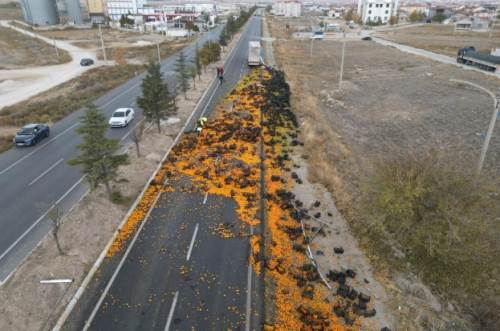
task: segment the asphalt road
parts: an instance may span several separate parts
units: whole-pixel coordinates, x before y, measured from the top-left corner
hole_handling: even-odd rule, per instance
[[[63,327],[65,330],[260,330],[262,326],[262,283],[259,276],[255,275],[248,263],[250,247],[248,236],[238,236],[231,238],[222,238],[215,228],[224,224],[235,234],[242,232],[247,234],[260,231],[243,225],[237,217],[235,201],[223,197],[183,192],[182,188],[185,182],[174,182],[175,191],[161,194],[139,232],[136,240],[132,239],[127,250],[110,259],[105,259],[100,268],[100,275],[92,281]],[[247,64],[248,41],[259,40],[261,33],[261,17],[252,17],[234,52],[225,65],[226,80],[221,84],[217,83],[212,86],[196,111],[194,118],[209,116],[220,98],[230,91],[248,69]]]
[[[26,148],[14,148],[0,155],[0,229],[0,284],[4,282],[12,272],[33,249],[50,229],[50,221],[45,218],[48,207],[57,202],[67,212],[89,189],[78,168],[67,165],[67,161],[77,155],[76,146],[82,141],[76,132],[83,110],[79,110],[53,125],[51,129],[51,136],[34,147]],[[136,98],[140,95],[140,84],[144,74],[142,74],[96,100],[95,104],[101,109],[108,119],[116,108],[131,106],[136,108],[136,119],[126,129],[109,129],[108,136],[126,142],[130,132],[142,117],[141,110],[134,107]],[[174,70],[175,54],[162,62],[162,70],[171,84],[175,83]],[[218,40],[221,26],[211,31],[203,34],[198,42],[200,45],[208,40]],[[183,49],[188,58],[192,58],[196,47],[192,44]]]

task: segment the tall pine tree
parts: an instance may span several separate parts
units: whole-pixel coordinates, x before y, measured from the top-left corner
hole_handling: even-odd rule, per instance
[[[223,29],[220,34],[219,37],[219,44],[223,50],[226,45],[227,47],[227,37],[225,29]]]
[[[183,93],[185,98],[187,98],[187,92],[189,88],[189,81],[190,77],[187,65],[186,57],[183,51],[180,51],[175,64],[175,70],[177,74],[177,84],[179,88]]]
[[[168,117],[176,114],[177,110],[171,95],[167,84],[164,80],[158,63],[150,62],[148,65],[146,77],[143,79],[141,87],[142,89],[142,96],[137,98],[137,105],[143,109],[144,115],[148,121],[156,123],[159,132],[161,132],[160,121],[168,118]]]
[[[89,105],[81,120],[81,125],[77,128],[77,133],[83,137],[83,143],[77,146],[80,152],[78,156],[68,161],[71,166],[81,165],[82,170],[90,184],[92,189],[97,188],[100,184],[104,184],[111,199],[112,193],[110,182],[117,179],[118,174],[117,172],[120,165],[128,164],[128,154],[116,155],[120,145],[118,140],[110,139],[106,138],[106,133],[108,126],[106,119],[95,105]]]

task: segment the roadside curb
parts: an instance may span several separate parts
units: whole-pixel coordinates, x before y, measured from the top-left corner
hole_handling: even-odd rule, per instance
[[[175,139],[174,139],[156,168],[146,182],[143,188],[121,222],[114,232],[112,236],[99,256],[83,280],[80,286],[70,301],[52,329],[53,331],[57,331],[61,330],[64,324],[93,278],[96,272],[104,260],[110,248],[123,227],[143,197],[151,182],[161,168],[173,148],[184,134],[191,121],[208,92],[213,88],[214,82],[215,84],[218,77],[214,76],[194,107],[191,113],[180,130]],[[237,48],[236,46],[240,40],[243,33],[240,33],[237,40],[235,40],[235,45],[224,60],[224,63],[230,59]],[[243,31],[247,29],[247,25],[245,24]],[[147,219],[140,221],[143,222]]]

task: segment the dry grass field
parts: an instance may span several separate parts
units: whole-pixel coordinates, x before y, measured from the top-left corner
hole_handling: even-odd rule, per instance
[[[383,32],[380,32],[376,35],[385,39],[396,42],[450,56],[456,56],[458,49],[467,46],[474,46],[478,51],[490,53],[491,49],[500,46],[500,27],[496,27],[490,37],[490,32],[454,31],[454,25],[430,24],[416,27]]]
[[[12,69],[23,68],[27,66],[38,66],[59,64],[69,62],[71,59],[67,52],[59,49],[59,59],[56,55],[55,48],[41,40],[35,39],[8,28],[0,27],[0,69]]]

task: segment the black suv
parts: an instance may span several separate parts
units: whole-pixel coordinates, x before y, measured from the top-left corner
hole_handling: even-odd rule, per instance
[[[21,129],[15,136],[13,142],[18,146],[32,146],[34,145],[44,138],[48,137],[50,133],[49,127],[44,124],[28,124]]]
[[[94,60],[89,58],[83,58],[82,60],[81,58],[80,65],[83,66],[89,66],[94,64]]]

